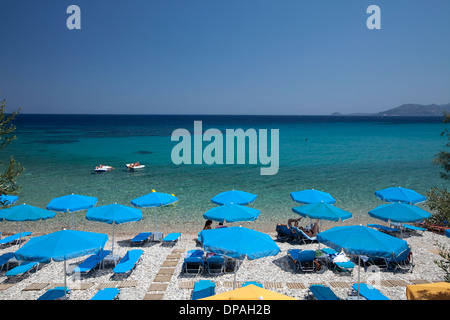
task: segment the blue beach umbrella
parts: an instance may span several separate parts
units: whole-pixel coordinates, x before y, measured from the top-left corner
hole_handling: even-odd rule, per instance
[[[399,202],[411,204],[415,204],[426,201],[426,197],[420,194],[413,190],[405,188],[399,187],[390,187],[392,188],[387,188],[379,191],[375,191],[375,195],[381,200],[388,202]]]
[[[228,227],[226,228],[213,229],[207,230],[203,230],[199,233],[204,249],[214,253],[228,256],[237,259],[242,260],[246,258],[250,260],[256,259],[268,256],[277,255],[281,250],[269,235],[264,233],[243,227]]]
[[[372,256],[386,258],[396,258],[405,251],[408,250],[408,245],[406,241],[397,238],[367,227],[359,225],[354,225],[350,226],[340,226],[332,228],[317,234],[317,240],[325,245],[338,251],[343,251],[350,255],[357,255],[360,260],[360,255]],[[358,299],[359,297],[360,267],[360,263],[358,263]]]
[[[68,195],[52,199],[49,203],[46,208],[49,210],[60,212],[72,212],[73,224],[74,229],[74,217],[73,212],[88,209],[95,206],[97,203],[97,198],[95,197],[80,195],[76,194]]]
[[[97,253],[102,249],[108,240],[108,236],[105,234],[71,230],[62,230],[56,232],[32,238],[21,248],[15,252],[15,257],[19,260],[37,262],[42,262],[46,263],[52,261],[64,261],[64,288],[67,289],[66,280],[66,260]]]
[[[267,234],[243,227],[229,227],[227,228],[223,228],[206,230],[202,230],[199,234],[199,238],[201,241],[205,250],[218,254],[225,255],[234,259],[243,260],[246,258],[250,260],[277,255],[281,250],[269,235]],[[235,270],[234,284],[236,281],[236,267]]]
[[[157,192],[153,190],[151,193],[145,195],[135,199],[131,200],[131,204],[137,207],[155,207],[155,213],[156,233],[158,230],[157,218],[156,213],[156,207],[166,206],[177,202],[178,198],[170,194]]]
[[[294,212],[304,217],[308,217],[312,219],[328,220],[333,221],[339,221],[339,220],[343,221],[352,218],[352,213],[324,202],[319,202],[317,203],[313,203],[300,206],[292,208],[293,212]]]
[[[209,219],[214,221],[225,222],[251,221],[256,220],[260,214],[260,210],[236,204],[226,204],[219,207],[212,208],[202,215],[205,219]]]
[[[92,221],[105,222],[103,223],[113,224],[112,255],[114,249],[114,245],[115,225],[129,222],[138,221],[142,219],[142,213],[140,209],[130,207],[115,203],[115,204],[106,205],[98,207],[90,208],[87,212],[86,219]]]
[[[3,204],[5,206],[11,205],[18,201],[18,196],[8,195],[0,195],[0,205]]]
[[[232,190],[220,193],[211,199],[212,202],[219,205],[232,204],[246,205],[254,201],[257,197],[257,195],[243,191],[237,190]]]
[[[22,233],[23,221],[31,221],[44,220],[55,217],[56,213],[54,212],[37,207],[25,204],[20,205],[16,206],[6,209],[0,210],[0,220],[15,221],[21,221],[20,236]],[[21,245],[21,241],[19,239],[19,249]]]
[[[308,204],[314,203],[323,202],[330,204],[334,204],[336,201],[330,194],[325,192],[313,189],[309,189],[311,190],[304,190],[295,192],[291,192],[290,195],[293,200],[299,203]]]
[[[424,210],[419,207],[413,205],[402,203],[391,203],[389,204],[384,204],[377,207],[368,212],[370,216],[384,221],[388,222],[389,220],[393,222],[419,222],[427,218],[431,217],[430,213]]]

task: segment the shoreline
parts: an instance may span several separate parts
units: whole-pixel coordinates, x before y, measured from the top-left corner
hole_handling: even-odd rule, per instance
[[[58,231],[64,228],[85,231],[112,234],[113,225],[105,223],[93,221],[89,221],[85,219],[85,213],[79,213],[75,219],[74,228],[72,218],[64,217],[58,215],[54,218],[43,221],[24,221],[22,227],[24,231],[32,231],[34,236],[52,232]],[[180,232],[187,235],[196,236],[203,229],[206,218],[196,222],[162,222],[158,220],[157,230],[166,234],[173,232]],[[275,234],[276,224],[287,224],[288,219],[301,217],[293,214],[278,218],[272,218],[264,220],[260,219],[255,221],[247,222],[225,223],[229,226],[242,226],[262,232],[270,234]],[[156,227],[154,217],[152,216],[139,221],[120,224],[115,225],[115,235],[130,236],[135,235],[140,232],[149,232],[156,231]],[[321,232],[336,226],[353,225],[366,225],[369,223],[388,225],[387,223],[371,217],[369,215],[362,217],[357,216],[347,220],[337,222],[320,220]],[[21,222],[3,221],[0,226],[0,230],[3,234],[2,237],[20,232]],[[315,222],[309,218],[303,218],[298,225],[305,227]],[[213,221],[213,229],[217,226],[219,222]]]
[[[230,272],[219,276],[203,274],[196,276],[186,276],[181,271],[184,256],[188,250],[202,249],[195,244],[196,233],[182,233],[181,238],[175,246],[163,246],[158,241],[137,246],[131,246],[129,241],[135,233],[119,234],[116,228],[114,253],[123,256],[129,249],[144,249],[142,264],[138,264],[129,277],[122,280],[111,279],[112,267],[106,267],[80,279],[72,275],[68,277],[68,286],[72,288],[70,300],[89,300],[100,288],[110,286],[117,287],[121,289],[120,300],[190,300],[194,283],[199,280],[213,280],[216,284],[216,294],[231,290],[235,274]],[[287,255],[287,250],[292,248],[317,250],[319,244],[297,244],[275,241],[282,251],[278,255],[254,260],[244,260],[236,274],[238,285],[245,281],[256,281],[262,283],[265,288],[299,299],[304,299],[308,292],[308,285],[319,283],[329,286],[341,299],[345,299],[350,291],[350,285],[357,282],[357,272],[356,268],[350,275],[340,275],[331,270],[327,270],[323,274],[295,272]],[[437,243],[446,244],[449,240],[444,236],[426,230],[404,238],[412,248],[415,266],[412,273],[394,273],[390,271],[373,273],[361,270],[361,281],[373,281],[374,286],[391,300],[406,300],[405,286],[419,281],[432,282],[443,281],[443,272],[433,261],[439,259]],[[63,262],[51,262],[17,282],[6,278],[4,270],[0,274],[0,300],[35,300],[52,286],[64,283]],[[66,261],[68,269],[78,264],[88,257],[86,256]],[[18,244],[0,250],[2,254],[6,252],[13,252],[18,249]],[[109,240],[105,246],[105,250],[111,250],[112,233],[108,232]],[[31,285],[42,285],[43,288],[30,290]],[[274,240],[276,234],[274,230],[269,233]]]

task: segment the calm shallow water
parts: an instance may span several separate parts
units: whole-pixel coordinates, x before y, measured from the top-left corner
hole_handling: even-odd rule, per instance
[[[439,135],[447,127],[437,118],[299,117],[253,116],[120,116],[20,115],[17,121],[17,140],[3,151],[2,157],[13,154],[26,169],[19,181],[22,187],[18,202],[45,207],[52,198],[74,193],[98,197],[98,206],[116,202],[129,206],[131,200],[155,190],[159,192],[173,193],[181,199],[176,206],[157,209],[158,228],[162,230],[190,230],[196,233],[204,224],[203,213],[214,206],[209,200],[219,192],[235,189],[256,193],[258,197],[251,206],[261,210],[260,219],[251,226],[274,230],[274,224],[296,216],[290,209],[298,205],[291,200],[289,192],[313,188],[331,193],[337,200],[336,205],[353,213],[354,217],[349,223],[364,223],[370,220],[367,213],[382,202],[374,196],[374,191],[393,186],[400,186],[413,189],[423,194],[433,186],[445,186],[445,182],[439,177],[440,168],[432,163],[434,155],[445,148],[446,138]],[[280,129],[280,161],[278,174],[270,176],[260,175],[260,165],[173,165],[170,152],[177,142],[172,142],[170,137],[174,129],[184,128],[193,133],[193,120],[203,120],[203,129],[216,128],[221,130],[242,128]],[[51,220],[25,223],[24,227],[42,230],[57,229],[72,225],[72,214],[59,214]],[[144,217],[143,221],[117,226],[117,232],[133,232],[138,229],[155,230],[154,208],[143,209]],[[88,221],[84,218],[86,210],[75,214],[76,229],[110,231],[112,227],[106,224]],[[136,161],[146,164],[146,168],[140,172],[128,172],[124,164]],[[117,169],[105,174],[97,174],[92,171],[99,163],[111,165]],[[20,227],[18,223],[1,222],[2,231]]]

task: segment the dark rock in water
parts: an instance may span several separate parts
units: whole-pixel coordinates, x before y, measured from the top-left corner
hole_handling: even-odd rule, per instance
[[[35,140],[34,143],[49,144],[65,144],[78,142],[78,140]]]
[[[141,154],[151,154],[154,152],[148,151],[137,151],[134,153]]]

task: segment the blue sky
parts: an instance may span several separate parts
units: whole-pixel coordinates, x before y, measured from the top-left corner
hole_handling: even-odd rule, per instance
[[[450,103],[450,0],[395,0],[340,0],[143,0],[47,1],[1,0],[0,5],[0,98],[6,98],[9,109],[21,107],[23,113],[202,114],[309,114],[326,115],[336,111],[344,113],[383,111],[405,103],[440,104]],[[66,28],[67,8],[72,3],[81,8],[81,30],[70,30]],[[381,8],[381,30],[370,30],[366,27],[367,7],[374,4]]]

